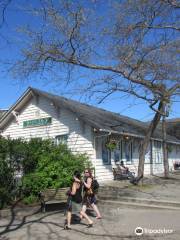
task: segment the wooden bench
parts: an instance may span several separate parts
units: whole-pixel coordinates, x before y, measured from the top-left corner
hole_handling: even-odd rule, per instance
[[[125,171],[120,169],[121,168],[113,168],[113,172],[114,180],[119,180],[128,179],[128,175]]]
[[[118,165],[117,168],[114,168],[112,169],[113,171],[114,180],[121,180],[130,179],[131,177],[135,177],[135,173],[133,172],[128,172],[124,169],[123,171]]]
[[[49,206],[49,209],[51,206],[51,210],[56,210],[65,205],[67,200],[67,196],[66,194],[69,188],[61,188],[59,189],[48,189],[43,192],[41,192],[39,193],[39,197],[41,205],[41,210],[42,212],[46,212]]]

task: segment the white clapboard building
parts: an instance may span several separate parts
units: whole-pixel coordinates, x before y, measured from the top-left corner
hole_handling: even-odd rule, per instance
[[[95,169],[96,175],[99,181],[108,180],[113,180],[113,174],[112,169],[119,161],[123,160],[130,170],[137,172],[139,152],[139,148],[147,128],[147,124],[137,120],[114,113],[105,110],[52,94],[32,88],[28,88],[12,107],[1,116],[0,125],[1,135],[5,137],[30,139],[31,138],[53,138],[58,143],[62,142],[67,144],[70,149],[75,153],[86,153],[89,157]],[[145,174],[154,174],[163,172],[162,136],[161,130],[157,130],[151,139],[151,143],[147,152],[145,160]],[[167,141],[169,146],[169,150],[168,154],[170,170],[174,169],[172,163],[180,159],[180,141],[173,136],[167,135]],[[116,140],[116,148],[111,152],[107,147],[107,141]]]

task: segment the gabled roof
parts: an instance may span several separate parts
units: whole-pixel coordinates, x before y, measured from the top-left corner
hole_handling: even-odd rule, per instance
[[[0,120],[2,117],[8,110],[4,110],[0,109]]]
[[[176,118],[172,119],[168,119],[167,122],[167,133],[174,136],[178,139],[180,140],[180,118]]]
[[[146,131],[148,126],[148,124],[135,119],[131,118],[99,108],[73,100],[69,99],[43,91],[30,87],[17,101],[2,118],[0,121],[0,128],[2,128],[5,123],[10,118],[12,110],[17,110],[26,102],[34,95],[44,97],[48,99],[55,105],[61,108],[65,108],[76,114],[78,118],[95,128],[102,131],[108,131],[116,133],[122,133],[120,134],[126,133],[133,136],[140,137],[144,137]],[[168,136],[168,141],[180,144],[180,142],[176,138],[172,136]],[[161,132],[157,130],[154,134],[153,137],[157,139],[161,139]]]

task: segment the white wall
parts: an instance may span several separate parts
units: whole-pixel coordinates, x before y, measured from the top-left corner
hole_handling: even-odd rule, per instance
[[[58,135],[67,134],[69,135],[68,142],[68,147],[75,153],[85,153],[88,155],[94,166],[96,166],[96,175],[99,181],[113,180],[112,166],[113,168],[115,165],[114,158],[114,154],[112,151],[111,158],[111,165],[104,165],[102,159],[102,137],[94,138],[94,134],[91,127],[83,122],[73,113],[63,108],[58,109],[47,99],[42,97],[38,99],[34,98],[22,109],[18,118],[18,123],[14,120],[9,123],[3,131],[2,135],[6,137],[10,136],[12,138],[22,138],[29,139],[34,137],[49,138],[53,138]],[[150,145],[146,155],[146,161],[144,167],[144,174],[154,174],[158,173],[163,172],[163,164],[154,164],[155,157],[154,152],[155,148],[153,144],[153,152],[152,156],[153,164],[149,164],[151,156],[150,151],[151,148]],[[41,118],[45,118],[46,117],[52,117],[52,124],[48,126],[41,126],[35,127],[23,128],[23,121]],[[137,174],[139,154],[139,147],[140,139],[133,139],[133,160],[132,164],[128,165],[129,169]],[[169,154],[170,167],[171,169],[173,165],[173,161],[180,160],[180,148],[173,145],[171,154]],[[95,145],[96,149],[93,149]]]
[[[102,160],[102,142],[103,138],[106,138],[106,136],[103,136],[103,133],[101,138],[100,136],[96,138],[96,169],[97,175],[99,175],[101,180],[112,180],[113,178],[112,168],[117,166],[116,165],[114,158],[114,153],[112,150],[111,155],[111,164],[109,165],[105,165]],[[127,167],[128,165],[129,170],[135,172],[136,175],[137,173],[138,167],[139,151],[138,153],[139,145],[139,141],[138,139],[134,139],[133,142],[133,155],[132,164],[126,164],[126,162],[124,158],[124,153],[122,159],[124,162]]]
[[[144,175],[157,174],[162,173],[164,172],[163,157],[163,152],[162,147],[158,152],[158,157],[156,153],[157,151],[156,145],[155,147],[154,141],[152,141],[147,150],[145,157],[144,171]],[[104,165],[102,159],[102,138],[98,138],[97,145],[96,143],[97,157],[97,171],[99,175],[103,177],[103,173],[105,174],[106,171],[106,179],[113,179],[111,168],[116,167],[116,164],[114,160],[114,153],[112,150],[111,155],[111,165]],[[139,153],[139,146],[141,139],[134,138],[133,141],[133,150],[132,157],[133,155],[132,163],[130,164],[126,163],[126,161],[124,157],[124,154],[122,154],[122,159],[127,167],[128,167],[130,171],[135,172],[136,176],[138,171]],[[170,172],[173,168],[173,162],[177,160],[180,160],[180,146],[172,145],[171,146],[172,150],[169,154],[169,160]],[[160,162],[161,163],[157,163],[158,158],[159,156]],[[123,147],[121,151],[124,151]],[[151,154],[151,150],[152,148],[152,152]]]
[[[90,126],[82,122],[77,118],[75,114],[63,108],[57,111],[57,110],[48,99],[40,97],[38,101],[34,98],[28,103],[20,113],[18,119],[18,123],[14,120],[7,125],[2,134],[2,135],[6,137],[10,136],[12,138],[22,138],[27,139],[40,137],[44,139],[47,138],[53,138],[58,135],[69,134],[68,141],[68,145],[74,153],[75,152],[86,153],[93,162],[94,160],[94,155],[92,130]],[[33,127],[23,128],[23,121],[41,118],[45,118],[47,117],[52,117],[52,124],[48,126],[39,126]]]

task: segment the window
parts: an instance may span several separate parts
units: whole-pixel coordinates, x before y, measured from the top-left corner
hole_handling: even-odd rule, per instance
[[[124,149],[125,159],[126,163],[131,164],[132,162],[133,148],[132,144],[133,145],[132,141],[124,141]]]
[[[68,136],[69,135],[65,134],[63,135],[59,135],[55,137],[55,141],[57,145],[62,144],[67,144]]]
[[[122,141],[119,141],[115,150],[114,151],[114,161],[116,162],[120,162],[122,159]]]
[[[103,139],[102,142],[102,156],[103,164],[108,165],[112,164],[111,163],[111,151],[106,148],[106,139]]]
[[[147,164],[152,164],[152,142],[151,140],[148,148],[146,151],[145,155],[145,159],[144,163]],[[142,148],[142,145],[141,146]],[[140,154],[140,151],[139,152]]]
[[[158,164],[158,163],[161,164],[162,162],[163,157],[162,154],[163,156],[162,147],[162,142],[158,141],[154,141],[154,155],[155,163]]]

